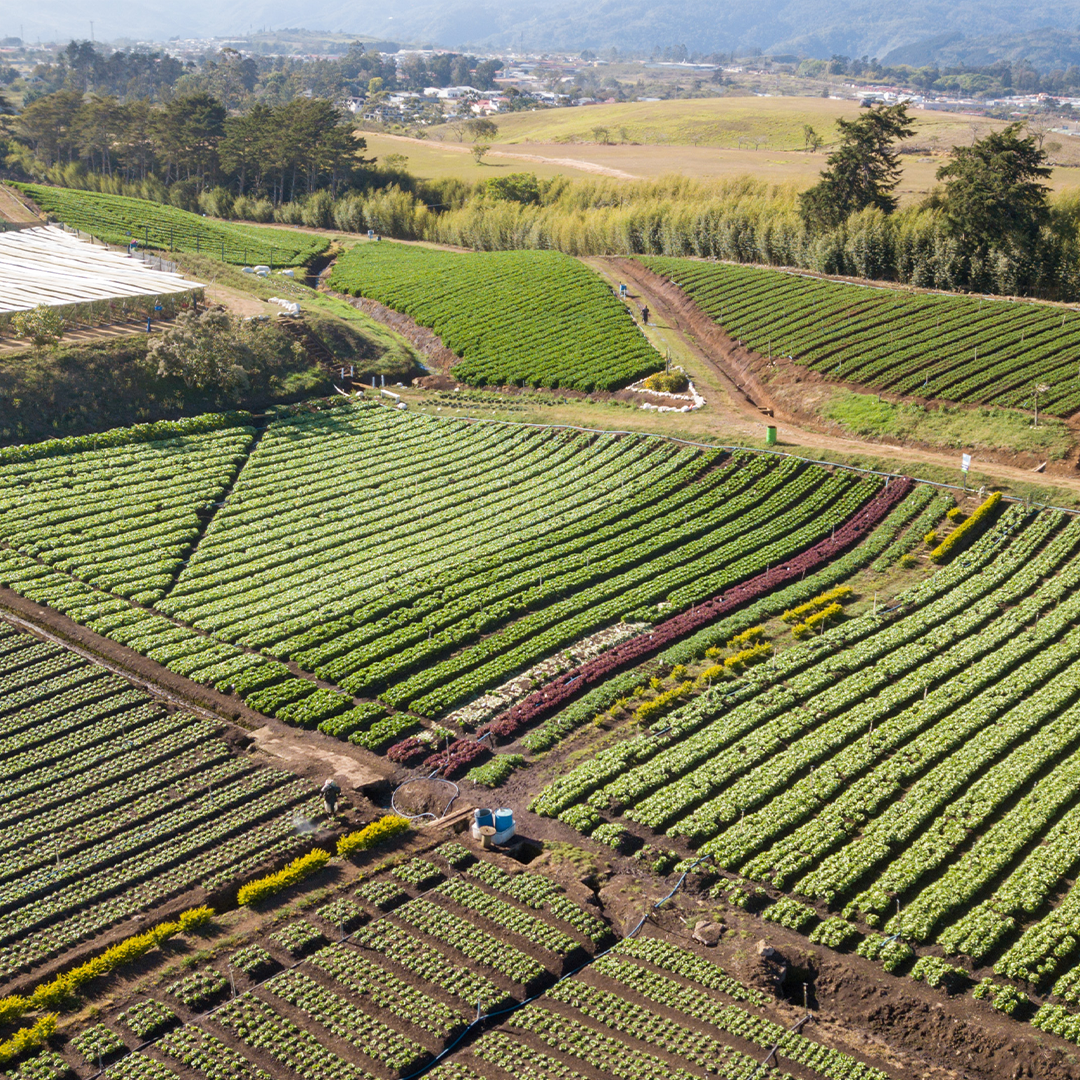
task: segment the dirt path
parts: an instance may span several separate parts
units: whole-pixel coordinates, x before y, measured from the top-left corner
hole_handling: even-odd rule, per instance
[[[491,148],[485,156],[489,159],[501,159],[521,161],[534,164],[539,163],[572,169],[576,171],[628,180],[640,179],[640,175],[581,159],[562,157],[549,157],[536,154],[518,153]],[[385,135],[380,132],[379,137],[409,145],[420,146],[427,150],[431,149],[435,144],[428,140],[421,140],[401,135]],[[452,153],[472,154],[471,146],[439,143],[437,149]]]
[[[41,220],[28,208],[12,190],[5,185],[0,184],[0,220],[16,223],[27,223],[42,224]]]
[[[879,455],[893,459],[899,472],[909,463],[929,464],[954,471],[959,482],[959,454],[891,444],[869,442],[814,431],[783,412],[748,366],[749,351],[742,348],[677,289],[630,258],[596,258],[584,260],[613,282],[624,279],[631,287],[632,299],[648,305],[653,315],[652,337],[677,339],[687,356],[711,373],[723,392],[722,400],[715,402],[721,423],[733,413],[744,422],[752,420],[759,432],[762,424],[769,422],[761,409],[772,409],[781,445],[817,448],[822,454]],[[1002,480],[1027,484],[1038,483],[1042,476],[1031,470],[980,459],[976,462],[979,472]],[[1049,483],[1080,494],[1080,476],[1057,473],[1044,476]],[[711,405],[715,404],[705,388],[698,387]]]
[[[274,760],[270,761],[320,785],[329,773],[345,778],[349,786],[358,790],[377,790],[384,786],[395,769],[389,762],[353,745],[317,731],[298,730],[255,711],[238,698],[191,681],[132,650],[90,630],[49,607],[29,601],[6,587],[0,587],[0,618],[68,648],[180,708],[242,729],[246,736],[236,731],[237,737],[251,739],[255,748]]]

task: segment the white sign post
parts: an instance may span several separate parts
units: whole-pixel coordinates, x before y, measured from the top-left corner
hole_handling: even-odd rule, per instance
[[[966,491],[966,480],[971,464],[972,459],[970,454],[964,453],[962,456],[962,463],[961,468],[964,479],[964,487]]]

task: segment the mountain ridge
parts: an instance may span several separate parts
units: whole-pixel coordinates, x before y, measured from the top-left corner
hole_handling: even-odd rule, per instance
[[[238,36],[260,27],[296,26],[298,19],[310,30],[364,34],[390,40],[468,49],[521,47],[530,52],[613,48],[642,53],[681,44],[698,54],[752,53],[893,58],[892,62],[949,63],[988,63],[997,59],[1030,60],[1041,67],[1066,66],[1080,54],[1080,0],[1056,4],[1035,0],[1022,9],[1007,0],[949,3],[939,0],[915,0],[900,9],[868,0],[773,0],[715,3],[705,0],[606,0],[585,7],[570,0],[506,0],[504,4],[479,6],[460,0],[395,0],[383,5],[350,4],[340,0],[309,0],[301,16],[287,0],[258,0],[254,2],[191,0],[181,7],[154,0],[115,0],[76,8],[71,0],[41,0],[24,17],[28,39],[58,40],[86,37],[93,17],[97,39]]]

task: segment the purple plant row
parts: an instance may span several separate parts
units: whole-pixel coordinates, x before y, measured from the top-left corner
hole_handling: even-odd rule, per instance
[[[560,708],[579,693],[609,678],[621,670],[634,665],[745,604],[816,569],[836,557],[875,528],[912,488],[913,480],[906,477],[892,480],[883,491],[865,505],[831,536],[789,560],[767,570],[721,594],[659,624],[650,632],[622,643],[598,657],[561,675],[496,717],[480,730],[480,734],[489,731],[502,738],[514,736],[522,729]]]
[[[444,750],[431,754],[431,744],[415,736],[411,736],[397,743],[388,750],[387,755],[391,760],[401,764],[415,764],[419,758],[424,758],[422,765],[425,770],[439,772],[442,776],[450,778],[472,764],[478,759],[491,753],[487,745],[472,738],[463,738],[455,740]]]
[[[501,738],[511,737],[564,705],[577,694],[634,665],[745,604],[826,564],[873,530],[910,491],[914,481],[906,477],[893,480],[831,535],[806,551],[689,610],[657,625],[652,631],[628,640],[590,661],[559,676],[483,726],[477,734],[490,732]],[[425,769],[438,770],[445,776],[451,776],[489,751],[484,745],[469,737],[455,740],[444,752],[429,755],[423,763]],[[415,761],[429,751],[431,746],[415,736],[397,742],[388,752],[388,758],[404,765]]]

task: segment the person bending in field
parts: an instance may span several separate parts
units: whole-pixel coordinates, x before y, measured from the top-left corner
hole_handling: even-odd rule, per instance
[[[320,790],[329,816],[335,816],[336,810],[336,806],[341,790],[339,786],[333,778],[328,778]]]

